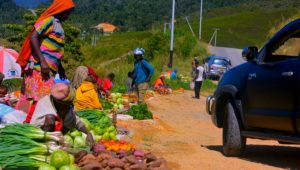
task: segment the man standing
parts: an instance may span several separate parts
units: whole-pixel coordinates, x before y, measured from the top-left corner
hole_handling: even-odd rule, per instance
[[[195,88],[194,86],[195,93],[195,97],[193,98],[200,99],[200,92],[202,84],[203,78],[204,69],[200,64],[199,66],[199,61],[195,60],[195,61],[194,65],[195,69],[196,72],[193,80],[195,83]]]
[[[145,55],[145,50],[141,48],[136,48],[133,53],[134,53],[135,62],[134,65],[133,79],[133,83],[136,87],[136,91],[138,95],[138,100],[139,104],[143,104],[144,102],[144,98],[147,88],[148,90],[150,80],[154,74],[154,69],[152,65],[151,65],[144,59]]]

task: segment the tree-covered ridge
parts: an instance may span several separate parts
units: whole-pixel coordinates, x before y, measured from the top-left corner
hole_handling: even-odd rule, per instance
[[[70,21],[82,29],[86,29],[96,25],[102,22],[108,22],[118,26],[121,31],[125,31],[146,30],[151,28],[154,24],[168,22],[170,21],[172,0],[74,0],[76,7],[71,17]],[[237,6],[244,3],[249,4],[249,6],[256,8],[264,8],[270,10],[277,8],[296,7],[300,6],[300,0],[224,0],[204,0],[204,8],[205,16],[212,9],[227,6]],[[14,1],[20,1],[19,4],[26,2],[31,5],[40,4],[34,1],[44,2],[46,1],[50,2],[52,0],[0,0],[0,23],[18,23],[22,22],[22,17],[24,14],[25,9],[22,8],[15,5]],[[198,16],[200,5],[200,0],[176,0],[176,17],[177,19],[184,16],[193,14]],[[246,4],[245,9],[240,9],[245,11],[249,10]]]

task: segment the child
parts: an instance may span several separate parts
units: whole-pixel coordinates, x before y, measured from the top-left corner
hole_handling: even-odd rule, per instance
[[[133,88],[134,90],[132,83],[133,85],[133,80],[132,75],[133,77],[132,73],[133,74],[132,72],[128,72],[128,77],[125,83],[126,87],[127,87],[127,91],[128,93],[132,93],[133,92]]]
[[[113,87],[113,83],[115,76],[115,74],[113,73],[111,73],[107,75],[107,77],[103,80],[101,90],[102,91],[106,94],[110,94],[110,92],[109,92]]]

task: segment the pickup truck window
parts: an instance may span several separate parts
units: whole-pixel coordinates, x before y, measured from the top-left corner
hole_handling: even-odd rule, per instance
[[[274,50],[273,55],[280,56],[285,56],[298,57],[300,53],[300,38],[291,38],[289,39],[281,46],[275,51]]]
[[[284,61],[294,59],[298,59],[298,58],[300,54],[300,45],[299,47],[300,41],[300,37],[297,35],[291,35],[283,38],[282,40],[277,42],[279,44],[272,44],[271,50],[267,51],[266,56],[265,54],[264,61],[265,63],[276,62]]]

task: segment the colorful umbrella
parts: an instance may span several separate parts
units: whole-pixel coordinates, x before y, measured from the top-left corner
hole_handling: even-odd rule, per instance
[[[20,65],[16,63],[16,61],[18,57],[18,53],[14,50],[5,48],[0,46],[0,72],[1,72],[5,75],[5,79],[18,78],[22,77],[21,76],[21,69]]]

